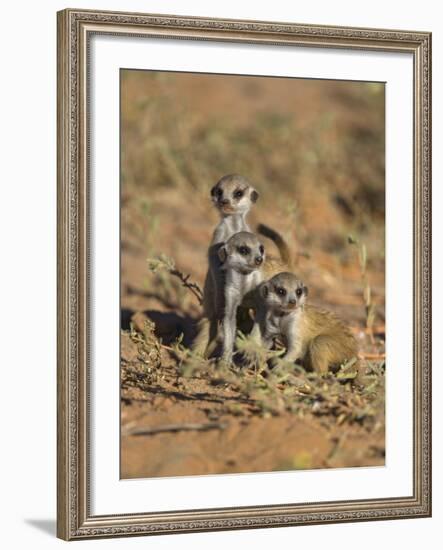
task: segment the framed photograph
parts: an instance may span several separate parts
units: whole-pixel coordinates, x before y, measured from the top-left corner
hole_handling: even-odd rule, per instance
[[[58,534],[63,540],[421,517],[431,516],[431,90],[431,36],[428,32],[351,28],[68,9],[58,13]]]

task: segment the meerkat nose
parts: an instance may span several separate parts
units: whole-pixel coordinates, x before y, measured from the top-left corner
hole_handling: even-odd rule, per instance
[[[296,300],[295,298],[291,298],[289,301],[290,304],[294,305],[296,304]]]
[[[224,205],[222,206],[229,204],[229,200],[227,199],[223,199],[219,201],[221,205]]]
[[[263,262],[263,257],[261,256],[257,256],[255,259],[255,264],[257,265],[261,265]]]

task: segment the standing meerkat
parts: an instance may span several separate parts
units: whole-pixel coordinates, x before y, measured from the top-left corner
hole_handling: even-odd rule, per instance
[[[288,272],[284,272],[276,275],[261,285],[258,291],[261,298],[257,311],[255,324],[252,333],[255,338],[263,343],[266,348],[271,348],[275,337],[282,337],[286,346],[286,352],[283,358],[289,361],[300,361],[306,368],[311,368],[316,372],[322,374],[327,373],[330,367],[337,367],[345,362],[350,360],[358,355],[357,343],[347,326],[337,317],[332,313],[305,303],[309,289],[293,274]]]
[[[231,363],[237,327],[237,311],[246,295],[255,291],[263,279],[260,269],[265,259],[265,251],[263,245],[255,234],[248,232],[239,232],[232,236],[218,251],[224,282],[220,298],[223,303],[222,307],[218,310],[219,314],[217,321],[221,323],[223,338],[223,349],[222,358],[224,362]]]

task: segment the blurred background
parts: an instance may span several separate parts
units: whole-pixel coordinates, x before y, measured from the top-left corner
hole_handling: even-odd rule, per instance
[[[122,234],[122,318],[124,326],[134,311],[170,311],[191,318],[199,315],[200,309],[194,297],[176,281],[148,271],[146,258],[164,254],[173,259],[177,267],[202,286],[205,274],[207,247],[218,218],[209,198],[209,190],[222,175],[235,172],[246,176],[259,191],[260,198],[249,217],[251,227],[262,221],[283,234],[297,259],[297,271],[310,288],[311,301],[330,306],[352,323],[364,326],[370,306],[373,323],[384,324],[385,221],[384,152],[384,85],[379,83],[156,72],[125,70],[121,72]],[[184,322],[176,330],[192,331],[191,324]],[[268,251],[272,251],[273,243],[268,243]],[[349,243],[349,235],[357,242]]]

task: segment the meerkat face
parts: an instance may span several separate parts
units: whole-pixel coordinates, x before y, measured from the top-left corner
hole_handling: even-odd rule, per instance
[[[290,313],[294,311],[305,303],[308,290],[298,278],[294,274],[285,272],[276,275],[267,282],[262,285],[261,290],[261,294],[268,308],[273,309],[281,313]]]
[[[218,254],[224,269],[232,269],[242,274],[249,274],[261,267],[265,258],[265,250],[263,245],[255,234],[247,232],[239,232],[234,235],[219,249]]]
[[[221,178],[215,186],[211,190],[211,197],[214,204],[222,215],[243,214],[247,213],[251,207],[257,200],[259,195],[255,189],[250,184],[247,179],[239,175],[227,175]]]

